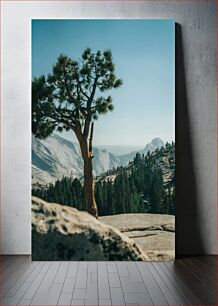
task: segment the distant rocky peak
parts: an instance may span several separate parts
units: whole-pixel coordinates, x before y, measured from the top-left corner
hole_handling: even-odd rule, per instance
[[[160,148],[165,145],[163,141],[162,142],[162,138],[161,140],[158,136],[157,138],[154,138],[151,142],[151,144],[157,148]]]

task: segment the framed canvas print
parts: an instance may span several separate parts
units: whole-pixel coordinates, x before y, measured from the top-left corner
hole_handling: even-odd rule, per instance
[[[32,260],[114,260],[118,261],[127,260],[153,261],[162,260],[174,260],[175,256],[175,71],[175,22],[171,20],[122,19],[109,20],[33,19],[32,24]]]

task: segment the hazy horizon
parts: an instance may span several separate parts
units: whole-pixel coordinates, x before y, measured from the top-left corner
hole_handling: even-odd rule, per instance
[[[144,148],[145,145],[152,142],[152,140],[157,139],[155,138],[159,138],[166,144],[168,142],[170,143],[175,141],[174,139],[170,141],[166,140],[166,141],[160,137],[157,136],[142,144],[115,144],[111,143],[107,144],[99,144],[94,142],[94,146],[108,146],[121,147]],[[78,142],[74,135],[68,135],[70,134],[69,132],[65,133],[64,132],[60,133],[61,132],[55,132],[54,134],[59,136],[69,141],[74,142]]]
[[[39,76],[51,72],[52,67],[60,53],[64,53],[73,58],[78,59],[86,47],[91,47],[93,51],[111,49],[117,77],[122,79],[124,84],[121,88],[108,92],[113,98],[115,107],[114,111],[100,117],[95,123],[93,145],[116,146],[134,146],[143,147],[153,139],[159,136],[165,143],[175,141],[175,35],[174,30],[175,22],[171,20],[119,20],[32,20],[32,76]],[[71,141],[77,141],[73,132],[64,132],[59,135]]]
[[[166,145],[166,141],[165,141],[159,137],[156,137],[145,143],[146,144],[138,145],[127,145],[101,144],[94,144],[93,146],[101,150],[105,150],[113,154],[114,155],[119,156],[127,154],[134,152],[139,152],[144,149],[147,144],[149,144],[155,139],[160,138]],[[73,140],[69,138],[65,137],[60,133],[55,132],[53,133],[54,137],[56,135],[68,141],[75,143],[79,145],[77,139]]]

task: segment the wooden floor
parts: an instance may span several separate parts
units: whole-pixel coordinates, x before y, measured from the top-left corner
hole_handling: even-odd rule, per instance
[[[180,259],[175,262],[155,263],[129,262],[32,262],[30,256],[3,256],[1,259],[1,291],[2,299],[0,305],[217,305],[216,295],[217,283],[217,275],[216,271],[217,259],[215,256],[198,257],[192,257]]]

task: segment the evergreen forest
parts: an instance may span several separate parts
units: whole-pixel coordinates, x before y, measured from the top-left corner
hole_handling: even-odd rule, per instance
[[[99,216],[127,213],[155,213],[175,215],[175,143],[170,144],[166,143],[165,147],[157,149],[153,152],[148,152],[146,155],[137,153],[134,158],[127,166],[123,167],[114,168],[100,175],[95,178],[95,197],[99,212]],[[54,185],[42,186],[33,186],[32,194],[41,198],[49,202],[53,202],[74,207],[80,210],[85,210],[84,198],[82,181],[76,178],[68,177],[63,177],[61,180],[57,180]]]

